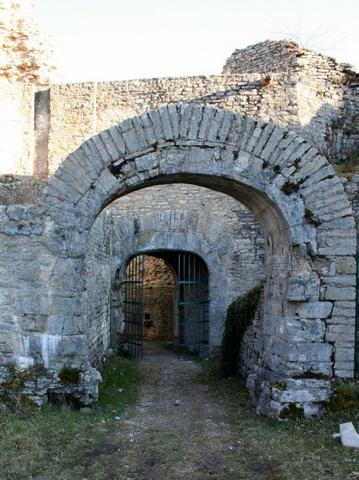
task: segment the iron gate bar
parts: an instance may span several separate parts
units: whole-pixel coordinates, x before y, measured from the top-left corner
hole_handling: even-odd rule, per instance
[[[182,354],[188,347],[195,348],[196,351],[201,352],[201,345],[208,345],[208,280],[205,274],[206,268],[200,258],[191,253],[178,253],[177,290],[178,322],[177,347]]]
[[[138,359],[142,358],[143,336],[143,292],[144,270],[144,259],[143,254],[135,257],[128,263],[125,274],[125,279],[122,285],[124,292],[124,330],[121,336],[121,342],[123,346],[125,345],[130,356]]]

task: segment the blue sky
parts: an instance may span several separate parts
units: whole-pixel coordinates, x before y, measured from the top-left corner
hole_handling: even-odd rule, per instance
[[[109,80],[175,76],[219,74],[227,57],[236,49],[270,38],[274,39],[290,37],[298,40],[304,45],[359,67],[359,0],[302,0],[294,2],[287,0],[245,0],[99,0],[35,0],[36,12],[42,28],[52,37],[62,81]]]

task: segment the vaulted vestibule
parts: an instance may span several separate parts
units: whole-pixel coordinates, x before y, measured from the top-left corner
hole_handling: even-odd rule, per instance
[[[52,178],[43,198],[43,221],[42,244],[53,260],[53,268],[42,271],[43,295],[48,312],[43,315],[60,316],[66,309],[69,319],[68,330],[53,334],[46,319],[41,333],[42,345],[35,344],[40,335],[16,331],[27,339],[21,346],[14,336],[9,336],[9,345],[15,356],[41,361],[44,342],[52,346],[47,352],[48,383],[42,388],[63,388],[56,379],[57,370],[66,362],[82,370],[82,382],[78,389],[84,401],[96,401],[98,376],[95,368],[111,343],[111,335],[104,320],[111,308],[101,292],[107,290],[109,299],[119,262],[115,267],[103,257],[95,263],[90,244],[104,245],[107,241],[115,256],[121,236],[136,239],[148,246],[139,252],[167,249],[187,251],[199,255],[205,260],[209,274],[209,351],[220,343],[221,326],[215,322],[216,309],[222,308],[220,291],[225,289],[226,282],[220,287],[214,302],[211,297],[212,271],[217,275],[216,289],[226,272],[211,248],[211,216],[207,217],[207,239],[196,236],[196,229],[188,227],[177,231],[155,231],[141,236],[141,225],[133,221],[124,221],[121,234],[117,240],[105,233],[106,206],[116,199],[152,186],[175,184],[189,184],[207,188],[230,196],[250,210],[258,222],[263,233],[265,253],[265,286],[259,319],[247,332],[250,352],[244,359],[247,374],[246,383],[260,412],[275,416],[292,404],[309,415],[317,412],[330,395],[332,379],[336,376],[353,376],[355,338],[342,340],[337,321],[341,310],[355,305],[355,274],[351,271],[355,253],[355,225],[342,184],[327,161],[306,141],[285,129],[228,112],[190,104],[168,106],[122,123],[90,139],[64,161]],[[337,239],[343,236],[351,242],[338,248]],[[199,248],[207,248],[208,261],[200,252]],[[151,212],[142,224],[151,224]],[[107,228],[112,230],[113,222],[106,222]]]

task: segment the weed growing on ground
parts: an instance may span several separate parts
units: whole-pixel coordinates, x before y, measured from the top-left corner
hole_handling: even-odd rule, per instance
[[[344,422],[351,421],[359,428],[359,408],[353,409],[353,402],[359,400],[359,386],[350,382],[342,382],[337,388],[338,395],[347,401],[345,407],[334,411],[329,406],[324,415],[320,417],[299,419],[293,420],[289,418],[281,421],[275,420],[256,414],[249,395],[240,377],[223,378],[221,370],[221,363],[219,358],[202,361],[203,381],[209,384],[211,392],[227,413],[226,417],[228,422],[238,430],[239,449],[238,454],[241,458],[241,473],[244,479],[251,478],[250,471],[257,468],[264,471],[257,476],[252,478],[283,480],[325,480],[329,479],[344,480],[350,480],[359,479],[359,454],[356,450],[344,448],[339,441],[332,438],[332,433],[339,431],[339,424]],[[227,461],[236,461],[236,455]]]
[[[71,480],[75,478],[73,469],[76,459],[103,439],[117,427],[119,422],[114,417],[122,417],[129,406],[135,402],[137,397],[137,385],[139,381],[139,373],[135,363],[131,360],[113,356],[103,370],[103,380],[99,404],[97,408],[86,413],[72,410],[67,406],[57,407],[48,405],[39,410],[23,407],[22,415],[6,410],[0,413],[0,480],[27,480],[31,479],[52,480]]]

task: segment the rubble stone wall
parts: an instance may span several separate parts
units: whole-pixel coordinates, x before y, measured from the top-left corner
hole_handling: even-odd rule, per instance
[[[8,125],[4,119],[4,140],[10,153],[16,144],[27,144],[27,149],[7,157],[8,166],[0,168],[2,173],[15,173],[44,176],[53,174],[60,163],[84,141],[93,135],[123,120],[171,103],[192,102],[219,107],[287,127],[301,134],[334,163],[346,161],[357,162],[358,153],[359,123],[358,109],[359,101],[358,75],[347,65],[338,63],[332,58],[304,49],[289,41],[268,41],[234,52],[227,61],[222,75],[206,76],[63,84],[51,84],[48,89],[37,93],[37,97],[28,96],[23,106],[12,104],[12,115],[17,118],[18,128],[12,132],[15,142],[6,134]],[[24,111],[35,112],[35,126]]]
[[[145,267],[144,282],[144,339],[154,340],[169,341],[174,340],[176,320],[175,321],[176,297],[175,279],[174,274],[164,260],[160,258],[144,255],[144,269]]]
[[[354,156],[358,163],[359,149],[359,77],[348,64],[340,64],[335,59],[301,47],[293,41],[284,40],[276,41],[268,40],[240,50],[235,50],[226,62],[222,74],[260,73],[271,77],[280,73],[287,78],[288,85],[293,84],[296,91],[295,96],[297,103],[297,118],[303,129],[303,135],[310,141],[334,164],[349,159]]]
[[[34,4],[32,0],[2,0],[0,6],[0,78],[4,78],[8,80],[39,85],[45,85],[49,83],[54,67],[51,57],[50,39],[45,36],[39,29],[34,14]]]
[[[33,150],[34,146],[33,117],[34,113],[33,102],[33,89],[32,85],[11,82],[0,77],[0,140],[1,144],[0,163],[0,174],[32,175],[33,171]]]
[[[217,106],[284,125],[298,125],[298,120],[292,106],[295,101],[295,89],[284,81],[278,74],[267,87],[263,85],[259,74],[245,75],[211,76],[149,79],[125,81],[54,85],[50,87],[49,102],[50,120],[48,151],[49,174],[53,174],[62,160],[85,140],[94,134],[123,120],[171,103],[190,101]]]
[[[111,343],[111,300],[112,278],[111,274],[112,262],[112,228],[111,213],[106,210],[97,219],[92,228],[85,263],[85,293],[87,308],[86,316],[84,320],[86,324],[85,330],[87,333],[91,364],[95,366],[99,365]]]

